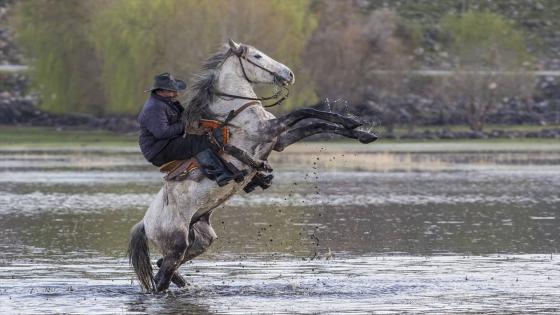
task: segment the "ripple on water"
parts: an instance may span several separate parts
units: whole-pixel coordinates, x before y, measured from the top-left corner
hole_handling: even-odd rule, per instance
[[[226,202],[225,206],[243,207],[274,206],[281,207],[285,206],[294,207],[333,206],[363,206],[406,205],[414,206],[423,205],[490,204],[514,204],[518,206],[523,205],[548,204],[552,205],[560,203],[560,195],[534,196],[475,194],[462,194],[458,195],[442,194],[394,194],[382,195],[360,194],[340,194],[318,195],[314,193],[305,194],[293,193],[289,196],[278,193],[269,193],[265,194],[256,194],[236,195]],[[149,206],[156,194],[140,193],[98,193],[82,194],[48,193],[36,192],[24,194],[19,194],[0,192],[0,213],[16,212],[21,213],[30,213],[44,211],[55,211],[90,212],[99,209],[112,209],[145,208]],[[532,220],[554,220],[556,217],[545,217],[531,216]]]
[[[261,257],[234,259],[199,260],[181,267],[190,284],[184,289],[174,289],[166,293],[157,295],[140,294],[137,283],[131,283],[132,275],[125,260],[107,258],[36,263],[33,270],[16,262],[9,266],[0,266],[0,312],[9,313],[15,310],[22,313],[51,312],[98,312],[102,313],[123,312],[156,313],[196,312],[221,313],[272,312],[276,313],[361,312],[376,311],[422,313],[469,313],[498,311],[503,312],[540,312],[546,310],[560,310],[556,301],[560,298],[560,264],[556,263],[557,256],[531,255],[494,256],[439,256],[435,257],[389,256],[341,257],[326,261],[305,261],[288,257],[272,260]],[[30,272],[44,274],[44,277],[28,277]]]

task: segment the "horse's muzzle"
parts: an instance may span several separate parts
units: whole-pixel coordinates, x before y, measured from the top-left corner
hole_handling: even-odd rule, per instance
[[[283,85],[291,85],[295,83],[295,76],[292,71],[291,71],[288,69],[284,69],[280,71],[279,76]]]

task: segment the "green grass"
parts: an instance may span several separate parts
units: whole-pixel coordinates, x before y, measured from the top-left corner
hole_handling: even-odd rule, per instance
[[[485,132],[489,132],[493,130],[521,131],[539,131],[543,129],[560,128],[560,125],[552,125],[548,126],[536,125],[509,125],[489,124],[484,126],[483,131]],[[470,131],[470,128],[466,125],[450,125],[446,126],[419,126],[414,129],[415,132],[423,132],[427,130],[431,130],[433,131],[447,129],[454,132],[463,131]],[[408,128],[405,126],[399,126],[394,129],[394,133],[399,136],[401,136],[408,133]],[[376,130],[382,133],[386,131],[383,127]]]
[[[297,151],[320,150],[323,146],[326,150],[356,152],[423,152],[446,151],[560,151],[560,141],[556,139],[523,138],[519,139],[465,139],[455,140],[451,139],[439,140],[405,140],[381,139],[369,145],[365,145],[343,138],[338,138],[334,140],[314,142],[303,142],[287,149]],[[41,127],[24,127],[0,126],[0,149],[20,148],[27,149],[43,148],[47,149],[68,148],[87,148],[138,149],[137,138],[135,134],[129,135],[97,130],[76,130]]]
[[[20,127],[4,126],[0,128],[0,147],[29,146],[137,146],[137,136],[114,133],[106,131],[90,130],[62,130],[54,128],[40,127]]]
[[[287,152],[305,152],[307,153],[325,151],[326,152],[378,152],[451,152],[560,152],[560,142],[556,139],[503,139],[473,140],[466,139],[456,140],[428,140],[424,141],[404,140],[384,140],[382,139],[370,144],[364,145],[357,142],[341,141],[317,142],[308,142],[297,144],[286,149]]]

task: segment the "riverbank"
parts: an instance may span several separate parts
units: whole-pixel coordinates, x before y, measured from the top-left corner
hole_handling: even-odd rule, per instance
[[[455,152],[492,151],[560,151],[560,141],[553,139],[526,138],[520,139],[502,138],[480,139],[395,139],[383,138],[369,145],[364,145],[341,138],[303,142],[289,147],[286,151],[302,153],[327,151],[335,153],[346,152],[438,152],[451,151]],[[0,149],[17,150],[23,150],[39,148],[46,149],[93,149],[106,147],[135,153],[138,149],[136,132],[126,134],[102,130],[86,130],[74,128],[70,129],[48,127],[0,126]],[[512,128],[511,132],[530,132],[539,126],[524,126],[517,130]]]

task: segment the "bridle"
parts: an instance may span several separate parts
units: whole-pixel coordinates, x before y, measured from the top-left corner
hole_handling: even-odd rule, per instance
[[[264,107],[272,107],[280,104],[288,98],[290,92],[288,88],[282,85],[281,89],[278,89],[273,95],[265,97],[256,97],[256,98],[226,93],[217,90],[213,88],[212,89],[213,94],[221,98],[226,97],[237,99],[241,99],[255,101],[265,101],[279,99],[273,103],[266,105],[261,105]],[[251,83],[256,83],[248,77],[244,65],[243,60],[267,72],[273,76],[274,80],[280,82],[284,80],[276,73],[258,64],[247,58],[247,54],[248,48],[245,46],[240,46],[239,49],[233,50],[231,47],[228,52],[229,56],[234,55],[238,58],[245,80]],[[285,94],[282,95],[284,90]],[[226,57],[224,61],[228,58]]]

